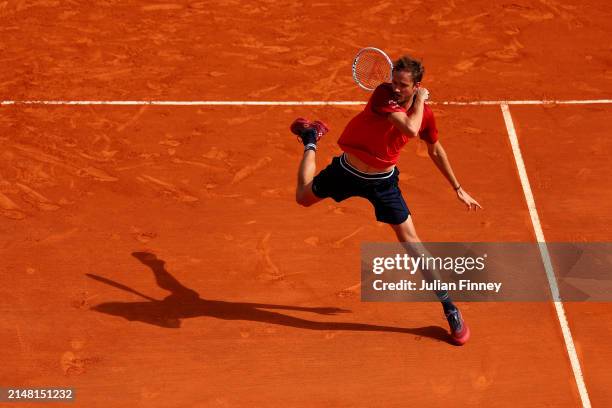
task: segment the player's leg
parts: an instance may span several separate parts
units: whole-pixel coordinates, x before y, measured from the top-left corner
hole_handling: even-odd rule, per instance
[[[396,168],[392,176],[385,181],[381,181],[368,197],[374,206],[377,220],[389,224],[394,231],[398,239],[410,256],[419,257],[423,255],[430,256],[428,252],[418,237],[410,212],[399,188],[399,170]],[[453,303],[447,291],[436,291],[435,294],[442,304],[444,312],[450,327],[453,340],[458,344],[464,344],[468,339],[470,334],[468,326],[464,323],[458,309]],[[429,282],[440,279],[438,272],[421,268],[422,275]]]
[[[419,257],[423,255],[430,256],[429,253],[420,240],[417,234],[411,215],[408,215],[407,219],[403,222],[399,224],[390,224],[396,235],[398,240],[406,250],[408,254],[414,257]],[[441,280],[441,278],[436,270],[420,269],[428,283],[435,280]],[[445,311],[447,307],[453,306],[450,298],[444,297],[441,300],[445,306]]]
[[[411,215],[409,214],[406,220],[399,224],[390,224],[396,235],[398,240],[406,250],[408,254],[414,257],[419,257],[423,255],[429,256],[429,253],[420,240],[417,234]],[[421,269],[421,271],[427,281],[430,282],[441,279],[436,270]],[[441,300],[446,309],[451,306],[454,307],[448,296],[443,296]]]
[[[435,294],[442,304],[445,315],[449,324],[453,340],[458,344],[464,344],[469,339],[470,333],[469,328],[464,321],[458,308],[454,304],[447,291],[436,291]],[[390,225],[394,231],[399,241],[406,250],[408,254],[414,257],[419,257],[423,255],[431,256],[420,240],[418,236],[411,216],[409,214],[408,217],[402,224]],[[429,270],[421,268],[421,272],[426,280],[430,282],[441,279],[436,270]]]
[[[328,130],[327,126],[319,121],[311,122],[302,118],[298,118],[292,124],[290,128],[293,133],[297,135],[299,140],[304,144],[304,152],[298,169],[296,193],[296,200],[300,205],[309,206],[323,199],[314,194],[312,187],[313,181],[316,171],[316,156],[317,142]]]
[[[309,149],[304,151],[304,153],[298,169],[297,185],[296,192],[296,200],[298,204],[308,207],[323,199],[315,195],[312,190],[312,185],[316,170],[316,155],[315,150]]]

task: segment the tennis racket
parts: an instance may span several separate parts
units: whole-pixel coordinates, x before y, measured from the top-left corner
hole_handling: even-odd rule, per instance
[[[385,82],[391,82],[392,76],[393,64],[391,60],[384,51],[373,47],[368,47],[360,50],[355,57],[353,62],[352,69],[353,77],[356,83],[363,89],[370,92],[376,89],[377,86]]]

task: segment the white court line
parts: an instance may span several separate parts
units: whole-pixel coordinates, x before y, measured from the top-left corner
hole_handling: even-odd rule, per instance
[[[582,402],[583,407],[590,408],[591,405],[577,354],[560,295],[552,264],[541,225],[534,198],[530,185],[515,129],[508,104],[501,104],[501,108],[506,126],[512,149],[529,212],[539,247],[542,260],[544,265],[555,307],[576,382]]]
[[[365,105],[366,101],[216,101],[212,100],[208,101],[166,101],[106,100],[1,100],[0,105],[108,105],[131,106],[153,105],[168,106],[344,106]],[[436,105],[454,105],[458,106],[481,105],[550,105],[560,104],[562,105],[587,104],[612,104],[612,99],[595,99],[591,100],[537,100],[493,101],[470,101],[466,102],[458,101],[430,101],[429,104]]]

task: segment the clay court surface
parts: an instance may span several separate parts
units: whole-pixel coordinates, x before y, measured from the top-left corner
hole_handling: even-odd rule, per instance
[[[359,280],[361,242],[394,241],[391,229],[375,221],[370,203],[356,199],[338,203],[328,200],[305,210],[294,202],[295,175],[302,148],[287,130],[295,116],[323,119],[333,129],[321,142],[317,159],[321,168],[340,152],[335,142],[347,121],[364,106],[247,106],[53,105],[20,101],[365,101],[369,96],[352,83],[349,64],[358,48],[371,45],[385,49],[394,58],[407,51],[423,58],[427,71],[423,84],[430,89],[441,139],[462,185],[486,208],[481,213],[467,213],[417,141],[408,144],[399,163],[402,188],[422,240],[440,242],[536,242],[536,237],[500,105],[453,106],[440,101],[601,100],[612,97],[610,6],[605,1],[517,1],[299,2],[257,1],[192,2],[98,1],[0,1],[0,100],[11,102],[0,105],[0,254],[1,258],[0,387],[74,387],[77,407],[426,407],[435,406],[544,407],[611,406],[612,310],[610,303],[563,303],[583,377],[577,378],[555,308],[551,303],[462,303],[473,337],[463,348],[449,345],[446,322],[437,303],[363,303],[355,286]],[[546,241],[606,242],[611,240],[610,104],[509,105]]]

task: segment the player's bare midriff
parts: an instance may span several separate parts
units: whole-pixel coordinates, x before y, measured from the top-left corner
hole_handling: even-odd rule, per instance
[[[345,157],[347,161],[351,166],[360,171],[364,173],[373,173],[371,174],[388,172],[394,169],[394,165],[384,168],[380,168],[371,166],[365,163],[359,159],[355,156],[345,151]]]

